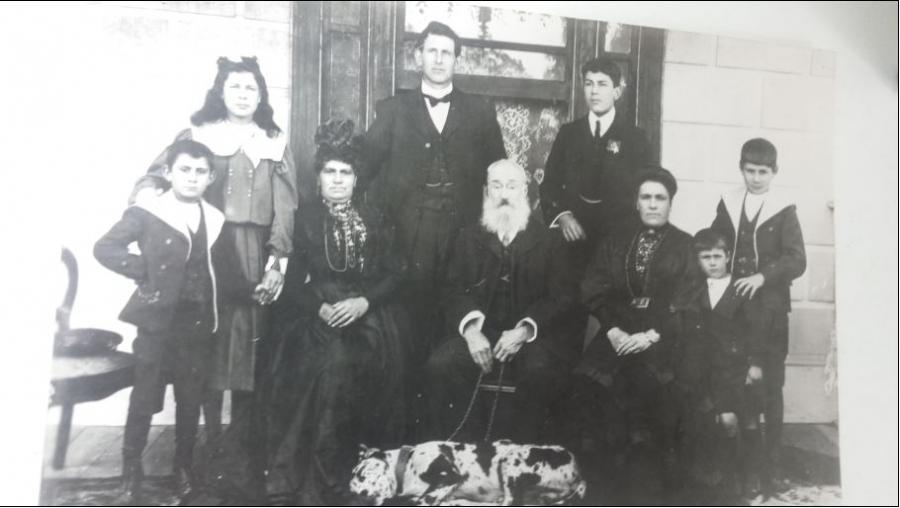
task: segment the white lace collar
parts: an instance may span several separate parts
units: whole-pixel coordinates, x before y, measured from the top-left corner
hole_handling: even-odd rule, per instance
[[[247,125],[236,124],[224,120],[191,127],[192,139],[206,145],[216,156],[230,156],[242,150],[251,161],[255,168],[263,158],[275,161],[282,161],[286,145],[286,136],[282,133],[271,139],[265,131],[254,123]]]

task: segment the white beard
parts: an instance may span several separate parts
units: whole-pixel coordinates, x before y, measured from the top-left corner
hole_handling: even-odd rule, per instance
[[[490,199],[485,199],[483,205],[483,211],[481,219],[481,224],[490,232],[496,234],[501,241],[505,238],[511,241],[517,233],[526,229],[530,217],[531,211],[526,197],[523,195],[521,199],[511,200],[508,205],[496,206],[492,203]]]

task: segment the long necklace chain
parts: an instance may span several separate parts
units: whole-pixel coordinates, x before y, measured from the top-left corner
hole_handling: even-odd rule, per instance
[[[345,247],[344,251],[345,262],[342,270],[335,267],[330,258],[329,247],[329,241],[327,217],[323,221],[323,239],[325,247],[325,255],[328,266],[332,271],[340,273],[346,272],[349,266],[349,249]]]
[[[626,283],[629,293],[632,298],[636,297],[633,290],[630,275],[630,269],[631,265],[630,261],[640,240],[641,235],[644,231],[639,231],[635,236],[630,245],[625,257],[625,271]],[[660,237],[656,244],[655,248],[651,252],[646,264],[646,271],[643,278],[643,285],[641,295],[645,297],[651,276],[651,269],[653,260],[657,252],[665,238],[668,230],[664,230],[660,233]]]

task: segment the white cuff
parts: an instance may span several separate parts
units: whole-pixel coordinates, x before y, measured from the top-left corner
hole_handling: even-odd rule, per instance
[[[538,327],[535,321],[529,317],[525,317],[519,321],[516,325],[517,328],[526,324],[530,325],[534,331],[533,335],[528,339],[527,338],[526,343],[532,342],[537,338],[538,334]]]
[[[474,320],[474,324],[480,332],[486,317],[480,310],[473,310],[468,313],[460,322],[458,330],[460,335],[464,337],[464,331],[472,322]]]
[[[265,272],[271,269],[276,261],[276,259],[279,264],[279,270],[282,274],[286,273],[289,258],[285,257],[276,258],[274,255],[270,255],[267,262],[265,266]]]
[[[558,228],[559,226],[558,222],[561,216],[568,214],[572,216],[572,212],[567,210],[560,213],[555,217],[549,226],[549,228]]]

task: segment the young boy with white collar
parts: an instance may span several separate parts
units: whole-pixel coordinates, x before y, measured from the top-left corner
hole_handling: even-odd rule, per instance
[[[171,189],[159,195],[149,195],[127,209],[120,220],[95,244],[94,255],[102,265],[135,281],[138,286],[118,318],[138,327],[133,349],[137,361],[123,439],[123,502],[140,502],[142,472],[141,455],[146,445],[153,414],[162,410],[166,384],[173,383],[176,402],[175,458],[174,465],[178,493],[183,496],[192,490],[191,466],[202,398],[205,389],[214,333],[218,324],[218,299],[223,293],[242,294],[249,300],[254,288],[235,288],[231,282],[224,280],[226,288],[218,287],[216,273],[228,273],[226,257],[213,248],[224,222],[224,214],[201,198],[214,177],[211,164],[212,154],[205,145],[191,140],[180,140],[169,148],[164,177],[171,183]],[[128,252],[131,243],[137,243],[140,254]]]
[[[771,312],[771,321],[766,328],[765,341],[765,352],[762,362],[766,407],[764,412],[768,430],[767,449],[774,479],[781,478],[779,455],[783,419],[783,389],[785,370],[785,360],[788,350],[788,314],[791,309],[790,284],[805,272],[806,262],[804,243],[795,204],[776,189],[770,187],[778,171],[776,147],[764,138],[754,138],[743,144],[739,166],[746,186],[722,194],[712,227],[726,235],[732,252],[731,271],[737,293],[755,299]]]
[[[719,482],[720,503],[730,504],[740,501],[742,496],[755,497],[761,486],[759,482],[764,465],[758,417],[762,409],[760,392],[764,385],[763,365],[766,352],[764,341],[772,313],[759,300],[740,295],[735,279],[729,271],[731,253],[728,241],[722,232],[710,228],[699,231],[694,238],[694,253],[706,278],[683,292],[676,308],[682,354],[679,359],[676,377],[682,391],[680,403],[689,446],[695,452],[685,457],[693,457],[688,466],[697,479],[707,482],[714,481],[706,473],[721,474]],[[714,411],[717,430],[716,436],[704,435],[707,428],[697,422],[713,420],[709,410]],[[714,455],[714,466],[698,461],[697,451],[703,456]]]

